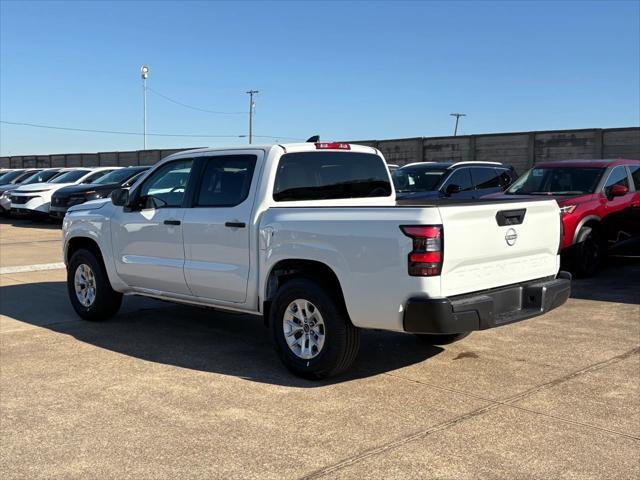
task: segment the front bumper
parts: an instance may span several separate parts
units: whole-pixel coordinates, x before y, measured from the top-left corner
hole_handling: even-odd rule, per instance
[[[43,214],[48,215],[50,204],[49,199],[41,196],[12,196],[11,211],[12,213],[21,214],[33,214],[38,215]]]
[[[28,209],[24,208],[12,207],[10,211],[11,214],[17,216],[43,216],[48,215],[45,213],[40,211]]]
[[[49,213],[50,216],[54,218],[60,219],[64,218],[69,207],[58,207],[50,206]]]
[[[545,278],[471,294],[445,298],[429,298],[413,297],[407,301],[404,311],[404,331],[412,333],[435,334],[452,334],[492,328],[541,315],[565,303],[571,292],[571,274],[561,271],[556,277]]]

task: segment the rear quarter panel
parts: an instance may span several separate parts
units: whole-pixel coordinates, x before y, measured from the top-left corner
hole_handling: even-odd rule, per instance
[[[408,275],[407,257],[412,248],[412,241],[402,233],[398,226],[408,224],[440,224],[438,208],[372,207],[343,207],[285,208],[270,208],[261,220],[260,259],[260,292],[266,292],[266,280],[273,267],[281,260],[292,259],[304,259],[322,262],[332,269],[340,283],[351,320],[357,327],[402,331],[402,307],[408,297],[419,295],[440,296],[440,277],[412,277]]]

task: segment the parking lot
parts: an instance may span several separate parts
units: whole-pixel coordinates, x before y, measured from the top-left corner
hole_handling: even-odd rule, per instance
[[[574,293],[566,305],[540,318],[475,334],[447,347],[425,346],[409,335],[364,331],[359,357],[348,375],[318,384],[293,377],[279,363],[261,319],[129,297],[117,318],[104,324],[79,321],[67,299],[58,224],[4,219],[0,225],[0,343],[1,467],[2,478],[501,478],[510,479],[543,478],[640,478],[640,261],[613,258],[595,279],[574,281]]]

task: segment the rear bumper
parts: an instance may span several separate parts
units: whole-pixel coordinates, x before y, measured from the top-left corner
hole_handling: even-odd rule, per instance
[[[565,303],[571,292],[571,274],[560,271],[556,278],[545,278],[471,294],[447,298],[429,298],[413,297],[406,302],[404,313],[404,331],[412,333],[437,334],[451,334],[492,328],[541,315]]]

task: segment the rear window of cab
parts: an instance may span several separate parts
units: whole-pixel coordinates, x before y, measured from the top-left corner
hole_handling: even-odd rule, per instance
[[[388,171],[382,158],[377,155],[357,152],[302,152],[285,154],[281,157],[276,174],[273,197],[276,202],[377,197],[387,197],[391,195],[392,190]]]

